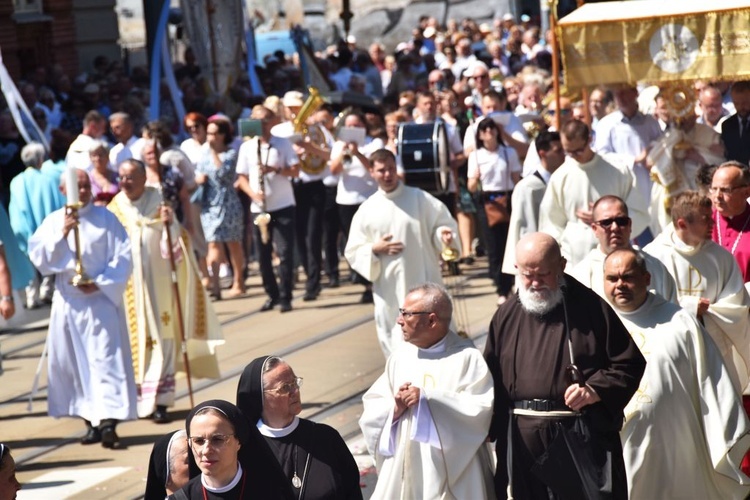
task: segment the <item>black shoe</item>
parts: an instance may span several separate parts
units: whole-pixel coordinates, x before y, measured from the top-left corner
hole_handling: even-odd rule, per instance
[[[103,448],[116,449],[122,449],[123,447],[116,432],[114,427],[110,426],[102,429],[101,434],[101,438]]]
[[[276,299],[270,298],[261,306],[260,310],[261,312],[268,311],[272,309],[279,303],[279,299]]]
[[[303,301],[315,301],[321,292],[321,287],[319,286],[314,290],[310,291],[306,291],[303,298]]]
[[[280,303],[280,312],[283,313],[288,312],[292,310],[292,306],[290,302],[286,301],[284,301]]]
[[[337,276],[335,277],[331,277],[329,280],[328,287],[331,288],[337,288],[340,286],[340,282],[338,277]]]
[[[168,415],[166,407],[161,406],[157,406],[156,410],[152,415],[152,420],[156,423],[161,424],[170,423],[171,419]]]
[[[102,435],[100,431],[97,427],[89,427],[86,435],[82,438],[80,442],[84,445],[88,445],[98,443],[102,441]]]
[[[360,301],[361,304],[372,304],[373,302],[373,295],[371,290],[365,290],[362,295]]]

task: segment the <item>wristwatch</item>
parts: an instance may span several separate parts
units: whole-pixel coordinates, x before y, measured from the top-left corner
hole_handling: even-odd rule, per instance
[[[0,301],[7,302],[13,302],[14,300],[13,296],[9,295],[3,295],[5,296],[0,296]]]

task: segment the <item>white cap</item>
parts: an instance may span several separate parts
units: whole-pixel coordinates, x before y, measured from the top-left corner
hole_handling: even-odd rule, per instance
[[[287,107],[299,107],[304,104],[304,100],[302,92],[292,90],[294,91],[288,91],[284,96],[282,100],[283,105]]]
[[[348,44],[352,44],[353,45],[357,43],[357,40],[355,36],[350,34],[351,35],[348,35],[346,40]]]
[[[502,16],[502,20],[505,21],[515,21],[515,19],[514,15],[510,13],[507,13]]]
[[[424,38],[430,38],[436,34],[436,30],[433,26],[429,26],[424,29],[423,34]]]

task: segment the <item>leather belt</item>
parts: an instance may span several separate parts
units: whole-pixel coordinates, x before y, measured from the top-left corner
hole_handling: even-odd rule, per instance
[[[570,408],[566,406],[561,401],[542,399],[532,399],[530,400],[526,400],[514,401],[513,404],[514,409],[530,410],[543,412],[556,411],[570,411]]]

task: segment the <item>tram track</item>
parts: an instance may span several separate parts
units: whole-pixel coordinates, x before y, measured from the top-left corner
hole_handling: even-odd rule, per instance
[[[354,318],[345,323],[300,340],[275,351],[274,354],[284,357],[299,353],[306,349],[322,343],[375,320],[371,311]],[[362,395],[367,391],[358,387],[353,393],[351,391],[335,400],[327,403],[304,416],[310,420],[323,421],[360,403]],[[77,445],[84,432],[78,431],[55,439],[52,444],[35,447],[16,457],[17,464],[28,466],[40,458],[72,445]],[[220,384],[237,379],[247,365],[243,363],[235,363],[229,369],[223,370],[219,379],[201,380],[193,383],[193,391],[194,395],[203,393]],[[259,308],[233,315],[220,322],[223,328],[249,319],[261,312]],[[43,345],[45,340],[41,339],[12,348],[2,354],[5,358]],[[32,394],[30,390],[0,402],[0,407],[7,404],[23,402]],[[184,402],[189,396],[188,390],[184,388],[177,391],[175,400]],[[465,283],[472,275],[459,277],[460,282]],[[352,438],[357,433],[349,433],[344,439]],[[46,390],[45,386],[40,387],[39,391]],[[196,400],[202,400],[199,395]]]

